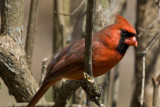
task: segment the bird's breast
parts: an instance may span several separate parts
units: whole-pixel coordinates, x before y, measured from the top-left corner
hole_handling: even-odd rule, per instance
[[[92,57],[93,63],[93,73],[95,77],[99,76],[107,72],[117,64],[123,57],[122,55],[117,52],[117,51],[113,49],[109,49],[105,47],[101,47],[101,49],[97,49],[94,51],[93,52],[93,59]]]

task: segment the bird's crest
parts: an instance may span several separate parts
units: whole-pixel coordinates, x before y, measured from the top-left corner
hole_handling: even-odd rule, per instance
[[[129,32],[135,33],[136,35],[136,31],[132,25],[123,17],[118,14],[117,14],[115,18],[115,20],[117,24],[115,25],[119,25],[117,27],[128,31]]]
[[[116,22],[119,23],[128,23],[128,21],[123,17],[118,14],[116,14]]]

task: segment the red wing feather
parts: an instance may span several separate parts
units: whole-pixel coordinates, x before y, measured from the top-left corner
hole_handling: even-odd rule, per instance
[[[65,48],[57,54],[50,64],[48,65],[47,70],[48,72],[44,80],[44,82],[47,82],[53,80],[54,78],[58,78],[59,76],[63,76],[67,74],[72,71],[73,68],[74,70],[74,66],[78,64],[79,65],[80,63],[84,65],[84,48],[85,44],[84,43],[84,39],[80,39],[82,40],[73,43],[69,46]],[[78,71],[78,68],[77,69]]]

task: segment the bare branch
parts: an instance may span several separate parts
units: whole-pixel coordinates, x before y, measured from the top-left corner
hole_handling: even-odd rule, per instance
[[[2,107],[26,107],[28,103],[14,103],[12,104],[0,105]],[[36,106],[34,107],[54,107],[55,103],[53,102],[48,102],[44,103],[40,103],[36,104]],[[89,106],[77,104],[68,104],[64,107],[89,107]],[[90,105],[90,107],[91,107],[91,106]],[[93,106],[92,105],[92,107],[93,107]],[[94,105],[94,107],[95,107],[95,106]]]
[[[64,83],[62,83],[62,85],[57,94],[55,101],[55,106],[53,107],[65,107],[67,99],[69,98],[71,94],[75,92],[75,90],[77,90],[80,86],[80,81],[69,80]]]
[[[144,92],[145,80],[145,54],[143,57],[143,63],[142,67],[143,65],[142,78],[142,86],[141,90],[140,103],[140,107],[144,107],[143,106]]]
[[[160,36],[160,32],[158,32],[148,45],[145,49],[141,54],[145,54],[143,55],[147,54],[148,51],[159,38]]]
[[[83,89],[86,93],[89,99],[94,102],[100,107],[103,107],[104,106],[100,100],[101,95],[102,91],[102,86],[101,86],[97,83],[95,82],[93,78],[88,75],[88,74],[84,72],[84,75],[85,79],[81,81],[81,85]]]
[[[144,94],[145,80],[145,71],[146,73],[145,68],[145,61],[146,55],[148,51],[153,45],[156,41],[156,39],[157,41],[160,36],[160,33],[158,32],[159,33],[155,35],[155,36],[145,49],[141,54],[143,55],[143,61],[142,65],[143,63],[142,77],[142,86],[141,91],[140,102],[140,106],[143,107],[144,98]]]
[[[94,82],[92,68],[92,37],[93,21],[93,15],[95,0],[88,0],[87,7],[86,25],[86,29],[85,42],[85,72],[87,73],[84,73],[84,78],[85,76],[86,83],[83,84],[82,87],[84,89],[90,100],[95,102],[99,107],[103,106],[100,101],[100,96],[101,92],[99,90],[101,89],[97,88],[98,87],[100,86],[98,84]],[[99,94],[97,94],[97,92],[98,90],[99,92]]]
[[[29,104],[27,103],[16,103],[14,104],[15,103],[12,104],[0,105],[2,107],[25,107]],[[53,107],[55,103],[53,102],[48,102],[44,103],[40,103],[36,104],[36,106],[34,107]]]
[[[87,73],[92,77],[93,77],[92,68],[92,36],[93,22],[93,14],[94,2],[96,1],[92,0],[88,0],[87,9],[86,24],[86,28],[85,43],[85,69],[86,73]]]
[[[82,1],[78,7],[72,12],[70,14],[62,13],[55,11],[53,12],[60,15],[68,16],[71,16],[75,14],[82,6],[84,4],[84,0],[82,0]]]
[[[46,71],[48,58],[44,58],[42,62],[42,72],[41,77],[40,86],[42,84],[44,79],[46,75]]]
[[[57,94],[56,97],[55,103],[55,107],[64,107],[66,104],[67,100],[75,91],[76,90],[81,86],[88,96],[90,100],[94,102],[100,107],[104,106],[103,105],[99,99],[100,96],[102,91],[101,86],[99,84],[95,83],[94,79],[93,79],[86,73],[84,74],[86,79],[81,80],[79,81],[69,80],[63,83],[62,84],[61,88],[59,89]]]
[[[145,76],[146,70],[145,72],[146,66],[145,62],[146,60],[146,55],[149,50],[156,42],[159,38],[160,36],[160,32],[158,32],[150,42],[144,50],[145,51],[141,52],[142,58],[142,66],[143,64],[142,69],[142,85],[141,89],[140,102],[140,107],[143,107],[144,99],[144,95],[145,81]],[[157,12],[158,16],[156,20],[155,20],[150,24],[146,27],[145,31],[149,30],[153,25],[159,22],[160,18],[160,9],[159,2],[158,0],[158,4],[157,4],[159,8],[158,13]],[[138,37],[142,37],[140,36],[145,32],[140,32],[140,34],[138,36]],[[154,83],[154,78],[153,81]]]
[[[160,21],[160,18],[159,18],[155,20],[144,29],[142,29],[144,30],[138,34],[138,37],[141,37],[142,36],[144,32],[143,31],[145,31],[145,32],[150,29],[151,29],[153,25],[154,25],[158,22]]]
[[[35,36],[37,32],[38,17],[39,5],[39,0],[31,0],[30,11],[28,26],[27,33],[26,42],[25,49],[27,57],[27,61],[30,71],[31,69],[31,65],[33,54],[34,42]]]

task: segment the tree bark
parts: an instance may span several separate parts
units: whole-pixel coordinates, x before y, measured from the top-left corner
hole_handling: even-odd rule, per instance
[[[22,31],[23,33],[23,26],[24,6],[24,0],[3,0],[2,9],[2,23],[1,27],[0,46],[0,75],[4,82],[7,86],[9,90],[9,93],[14,96],[17,102],[26,102],[30,101],[30,100],[38,88],[38,85],[33,77],[30,72],[28,68],[28,66],[26,62],[24,49],[23,46]]]
[[[146,48],[146,47],[148,44],[152,39],[156,32],[152,32],[150,31],[152,30],[148,29],[142,33],[144,34],[142,35],[137,37],[138,41],[138,46],[136,49],[136,55],[135,72],[135,89],[133,95],[132,102],[131,106],[134,107],[139,107],[140,105],[140,100],[139,98],[141,93],[142,81],[142,58],[143,56],[139,54]],[[156,20],[158,14],[157,7],[154,1],[155,0],[137,0],[137,22],[136,26],[137,30],[138,33],[143,32],[138,27],[145,28],[155,20]],[[145,90],[144,101],[145,99],[144,105],[144,107],[148,107],[148,105],[148,103],[150,105],[152,104],[152,100],[150,98],[152,97],[151,93],[153,93],[150,91],[152,87],[149,86],[152,86],[151,77],[155,71],[155,64],[158,58],[159,52],[159,46],[157,41],[152,47],[148,52],[148,53],[146,56],[146,71]],[[159,27],[158,23],[151,28],[151,29],[155,29],[153,30],[158,31]],[[147,102],[147,105],[145,102]]]

